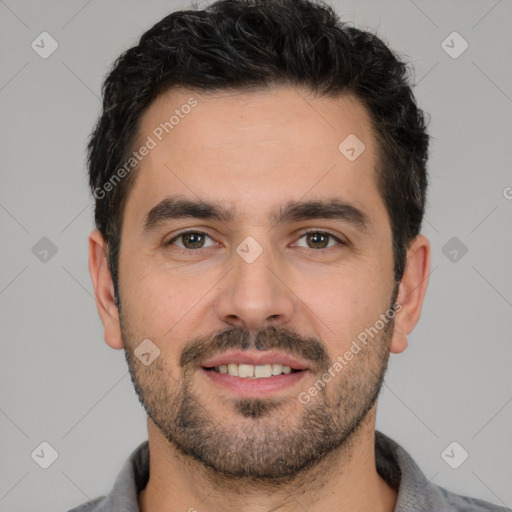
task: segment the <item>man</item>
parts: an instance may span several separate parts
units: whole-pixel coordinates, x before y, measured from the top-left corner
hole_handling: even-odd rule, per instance
[[[167,16],[141,37],[139,44],[122,55],[105,81],[103,111],[89,143],[90,184],[96,201],[96,227],[89,237],[90,270],[107,345],[124,350],[134,387],[148,415],[148,440],[131,453],[110,494],[73,510],[77,511],[297,511],[468,511],[499,510],[495,505],[451,493],[429,482],[409,455],[395,442],[375,430],[376,406],[390,353],[402,353],[421,312],[430,266],[430,243],[420,232],[426,196],[428,139],[423,114],[416,106],[404,64],[374,35],[343,25],[326,4],[297,1],[218,1],[202,11],[180,11]]]

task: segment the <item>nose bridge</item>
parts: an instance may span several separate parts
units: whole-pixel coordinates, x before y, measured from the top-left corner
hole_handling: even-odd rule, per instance
[[[260,236],[261,244],[254,237],[246,237],[232,254],[233,270],[226,276],[226,280],[221,288],[220,296],[217,302],[217,313],[224,322],[238,325],[250,330],[258,330],[267,326],[269,322],[279,320],[284,323],[288,322],[292,317],[295,305],[292,292],[283,281],[283,272],[279,260],[272,250],[268,236],[264,242]]]

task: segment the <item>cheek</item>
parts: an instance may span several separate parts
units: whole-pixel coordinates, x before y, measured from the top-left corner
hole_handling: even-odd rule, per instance
[[[303,301],[306,306],[304,312],[320,337],[333,358],[345,352],[353,340],[366,328],[374,324],[380,314],[385,312],[388,306],[388,296],[384,280],[380,278],[377,269],[354,269],[350,272],[344,272],[334,275],[312,278],[303,281],[301,287],[297,290],[297,294]]]
[[[218,280],[217,273],[212,271],[191,273],[181,272],[178,268],[169,269],[155,263],[154,259],[139,256],[133,259],[133,264],[125,260],[130,271],[123,276],[122,304],[124,315],[132,332],[142,339],[148,338],[155,342],[160,349],[169,352],[178,352],[178,346],[172,340],[183,340],[190,336],[190,324],[197,326],[202,325],[198,316],[204,318],[204,308],[207,303],[206,296]]]

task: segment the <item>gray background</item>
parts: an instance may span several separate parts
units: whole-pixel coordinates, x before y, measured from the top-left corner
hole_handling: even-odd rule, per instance
[[[1,163],[0,220],[2,240],[0,275],[0,512],[64,510],[109,491],[124,460],[146,436],[145,414],[132,387],[122,352],[106,347],[87,268],[87,237],[93,226],[93,203],[88,191],[85,164],[85,142],[99,113],[101,81],[114,59],[154,23],[173,10],[190,6],[188,2],[99,0],[54,1],[0,0],[0,49]],[[429,204],[423,232],[432,242],[432,274],[421,321],[411,336],[407,352],[392,358],[379,408],[378,428],[400,442],[411,453],[429,479],[452,490],[512,507],[512,444],[511,328],[512,286],[511,187],[512,66],[510,61],[512,1],[334,1],[336,10],[359,27],[374,30],[415,65],[416,95],[421,107],[432,115]],[[447,466],[440,453],[455,440],[470,454],[458,470]],[[42,31],[48,31],[60,46],[48,59],[42,59],[30,46]],[[58,452],[58,459],[47,469],[40,468],[30,454],[45,440]],[[469,48],[455,60],[440,45],[455,30],[469,43]],[[58,248],[42,262],[33,248],[45,236]],[[443,248],[452,237],[458,237],[457,246]],[[457,51],[461,41],[448,42]],[[462,257],[461,243],[469,250]]]

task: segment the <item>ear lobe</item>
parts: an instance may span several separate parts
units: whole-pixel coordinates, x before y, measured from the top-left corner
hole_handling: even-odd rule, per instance
[[[104,337],[105,341],[111,348],[118,349],[124,349],[124,344],[122,340],[119,317],[119,313],[115,301],[115,296],[113,283],[107,262],[107,250],[105,242],[101,234],[98,230],[93,230],[89,237],[89,269],[94,289],[97,307],[104,329]]]
[[[400,283],[398,296],[396,301],[398,305],[395,321],[394,330],[390,349],[392,353],[399,353],[405,350],[408,344],[407,336],[413,330],[420,318],[423,303],[427,288],[430,269],[430,244],[427,238],[423,235],[419,235],[413,240],[412,240],[407,251],[407,258],[406,265],[402,279]]]
[[[408,337],[407,332],[403,331],[398,321],[399,312],[396,313],[392,339],[390,346],[390,352],[396,354],[403,352],[408,346]]]

